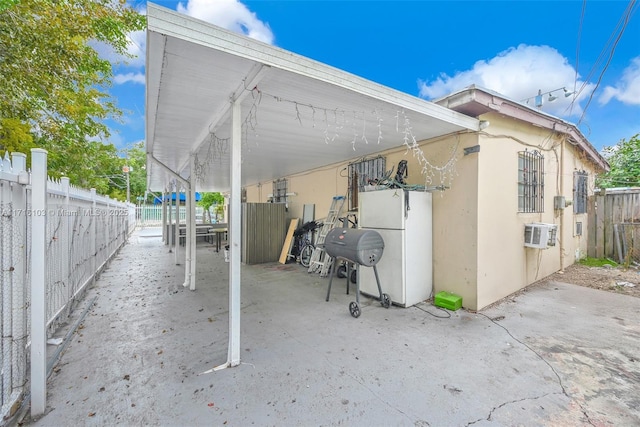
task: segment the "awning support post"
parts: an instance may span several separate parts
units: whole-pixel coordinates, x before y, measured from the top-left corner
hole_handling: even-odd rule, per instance
[[[174,193],[175,205],[174,207],[175,211],[175,217],[174,240],[174,252],[175,264],[179,265],[178,257],[179,239],[180,212],[180,184],[177,180],[175,183]]]
[[[168,187],[167,193],[168,197],[167,220],[168,226],[164,227],[167,231],[167,239],[166,241],[168,244],[170,254],[173,250],[173,239],[174,235],[173,231],[172,208],[173,207],[171,202],[172,200],[172,196],[173,182],[171,182]]]
[[[241,297],[241,203],[241,167],[242,163],[241,154],[241,106],[239,102],[234,102],[232,108],[231,166],[230,219],[229,224],[230,256],[229,279],[229,334],[228,365],[232,367],[240,364],[240,319]]]
[[[166,234],[167,226],[167,195],[168,193],[166,188],[165,188],[162,193],[162,205],[161,203],[162,208],[161,212],[162,234],[162,241],[163,243],[167,243],[167,232]]]
[[[185,236],[185,282],[183,283],[183,287],[190,287],[191,269],[191,240],[191,229],[192,225],[191,220],[191,184],[188,180],[185,190]]]
[[[201,373],[201,375],[240,365],[240,321],[241,299],[241,183],[241,167],[242,163],[241,152],[241,107],[240,102],[234,102],[232,106],[232,123],[230,159],[231,165],[230,179],[231,183],[228,213],[228,240],[230,248],[229,253],[229,339],[227,362]]]
[[[190,290],[196,290],[196,199],[195,195],[196,191],[196,183],[197,179],[195,175],[195,153],[190,153],[190,190],[189,188],[190,210],[189,214],[190,218],[191,226],[189,238],[190,250]]]

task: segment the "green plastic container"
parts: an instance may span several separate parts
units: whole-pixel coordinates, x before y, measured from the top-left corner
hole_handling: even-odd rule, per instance
[[[434,305],[450,310],[455,311],[461,308],[462,304],[462,297],[449,292],[441,291],[436,294],[434,298]]]

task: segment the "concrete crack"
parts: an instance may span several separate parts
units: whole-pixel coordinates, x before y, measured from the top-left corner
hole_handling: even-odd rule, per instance
[[[488,416],[484,418],[480,418],[465,424],[465,427],[469,426],[483,420],[491,421],[491,418],[494,412],[501,408],[508,405],[525,401],[532,401],[543,398],[550,395],[559,394],[563,394],[557,392],[555,393],[546,393],[538,396],[532,397],[527,397],[513,400],[505,402],[499,405],[493,407],[489,412]]]
[[[513,339],[528,349],[532,352],[549,367],[556,377],[559,385],[561,389],[561,393],[569,399],[574,402],[580,407],[581,411],[589,424],[595,427],[588,414],[584,406],[578,401],[570,396],[567,392],[561,378],[559,374],[556,370],[543,356],[530,346],[517,338],[504,326],[498,323],[497,321],[486,315],[478,312],[477,314],[482,315],[496,325],[505,330],[508,335]],[[482,420],[482,418],[472,422],[471,424]],[[491,416],[491,412],[489,416]]]
[[[356,377],[345,371],[344,370],[344,374],[350,377],[367,390],[380,401],[386,405],[390,408],[398,412],[404,416],[409,420],[411,420],[411,417],[409,415],[398,408],[392,405],[380,396],[366,384],[362,381]]]

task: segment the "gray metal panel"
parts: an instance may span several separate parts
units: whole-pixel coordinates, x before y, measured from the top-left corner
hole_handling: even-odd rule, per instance
[[[254,264],[278,261],[286,233],[285,208],[284,204],[274,203],[242,203],[242,261],[246,264]]]
[[[303,215],[302,224],[315,220],[315,204],[305,204],[303,207]]]

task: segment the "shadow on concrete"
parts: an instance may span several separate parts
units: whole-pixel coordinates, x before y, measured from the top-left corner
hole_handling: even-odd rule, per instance
[[[639,361],[640,349],[640,299],[559,283],[539,284],[481,313],[440,311],[427,302],[411,308],[382,308],[378,302],[364,297],[361,317],[351,318],[347,305],[355,296],[345,294],[344,280],[335,280],[330,302],[325,302],[328,281],[296,264],[268,264],[242,267],[242,365],[208,374],[200,374],[226,361],[228,329],[228,265],[212,245],[199,242],[197,291],[183,289],[184,273],[155,232],[137,231],[84,299],[97,298],[48,381],[47,414],[31,424],[42,426],[81,425],[314,425],[508,426],[523,425],[640,425]]]

